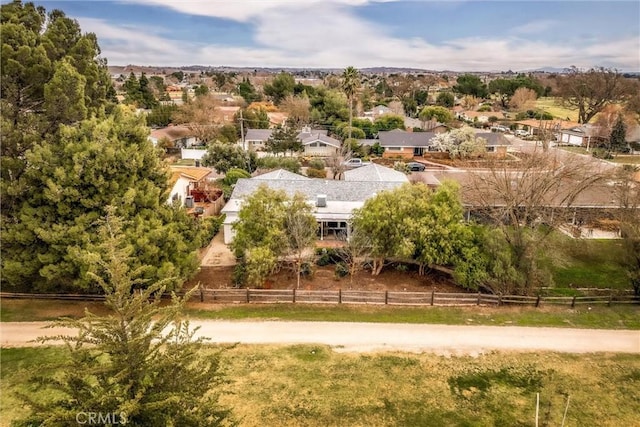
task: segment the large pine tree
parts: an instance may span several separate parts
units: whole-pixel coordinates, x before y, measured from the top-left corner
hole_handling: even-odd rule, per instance
[[[78,23],[56,9],[47,15],[44,8],[15,1],[1,6],[2,56],[1,94],[2,136],[1,188],[2,192],[1,274],[4,288],[31,291],[93,291],[84,274],[86,266],[77,254],[96,241],[96,220],[105,215],[105,206],[113,204],[124,221],[126,238],[134,248],[137,262],[144,266],[147,279],[176,278],[174,286],[196,269],[195,250],[201,242],[199,227],[180,210],[166,205],[168,175],[147,137],[149,129],[125,107],[116,107],[110,96],[113,91],[105,60],[98,56],[100,51],[94,34],[82,34]]]

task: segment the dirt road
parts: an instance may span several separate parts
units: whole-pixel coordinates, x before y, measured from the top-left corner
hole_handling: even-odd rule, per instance
[[[192,325],[200,327],[199,336],[210,337],[212,343],[275,344],[289,344],[314,343],[330,345],[337,351],[359,352],[388,351],[434,352],[440,354],[478,354],[492,350],[515,351],[551,351],[576,353],[595,352],[611,352],[640,353],[640,331],[555,328],[472,326],[465,326],[370,323],[313,322],[249,321],[193,321]],[[0,345],[4,347],[38,345],[31,341],[42,335],[55,335],[69,331],[57,329],[43,329],[45,322],[0,322]]]

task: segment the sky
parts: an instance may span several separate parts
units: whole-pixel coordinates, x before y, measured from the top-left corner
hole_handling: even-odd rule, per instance
[[[33,1],[49,10],[59,9],[79,22],[83,31],[96,33],[104,57],[110,65],[184,66],[188,65],[262,67],[342,68],[347,67],[407,67],[431,70],[474,71],[520,71],[551,67],[559,68],[604,66],[624,71],[640,71],[640,1],[519,1],[450,0],[446,1],[343,0],[149,0],[86,1]]]

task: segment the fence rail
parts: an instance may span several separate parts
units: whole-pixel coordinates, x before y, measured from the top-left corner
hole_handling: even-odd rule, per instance
[[[225,304],[252,303],[291,303],[364,304],[387,305],[448,306],[470,306],[475,305],[490,306],[513,305],[531,305],[537,307],[541,305],[588,305],[605,304],[609,306],[623,304],[640,304],[640,296],[611,294],[599,296],[539,296],[495,295],[476,293],[443,293],[435,292],[381,291],[333,290],[312,290],[238,289],[232,288],[206,289],[200,288],[190,297],[201,302]],[[36,299],[86,301],[104,301],[104,295],[70,294],[40,294],[0,292],[0,298],[13,299]],[[178,295],[184,295],[183,291]]]

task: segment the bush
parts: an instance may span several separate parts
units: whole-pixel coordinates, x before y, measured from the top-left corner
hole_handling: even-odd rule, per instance
[[[202,247],[207,246],[220,229],[225,218],[225,215],[221,215],[217,216],[207,217],[202,219]]]
[[[301,264],[301,276],[310,278],[314,276],[315,270],[313,264],[308,262],[305,262]]]
[[[347,266],[344,262],[340,262],[336,264],[335,269],[335,277],[338,278],[342,278],[348,275],[349,274],[349,270]]]
[[[245,285],[247,277],[246,265],[243,261],[239,261],[236,265],[233,270],[232,277],[232,282],[235,287],[242,287]]]
[[[308,177],[315,178],[326,178],[328,172],[324,169],[322,169],[308,168],[306,173]]]
[[[297,158],[276,157],[270,156],[258,158],[257,163],[258,167],[264,169],[284,169],[289,171],[293,173],[300,173],[301,164]]]
[[[613,157],[610,151],[602,148],[597,148],[592,151],[592,155],[594,158],[605,159],[612,159]]]
[[[318,257],[316,260],[316,264],[319,266],[325,266],[330,264],[334,264],[338,263],[341,259],[336,249],[326,248],[319,248],[315,250]]]
[[[309,161],[309,168],[320,170],[322,170],[326,167],[325,162],[321,159],[313,159]]]

